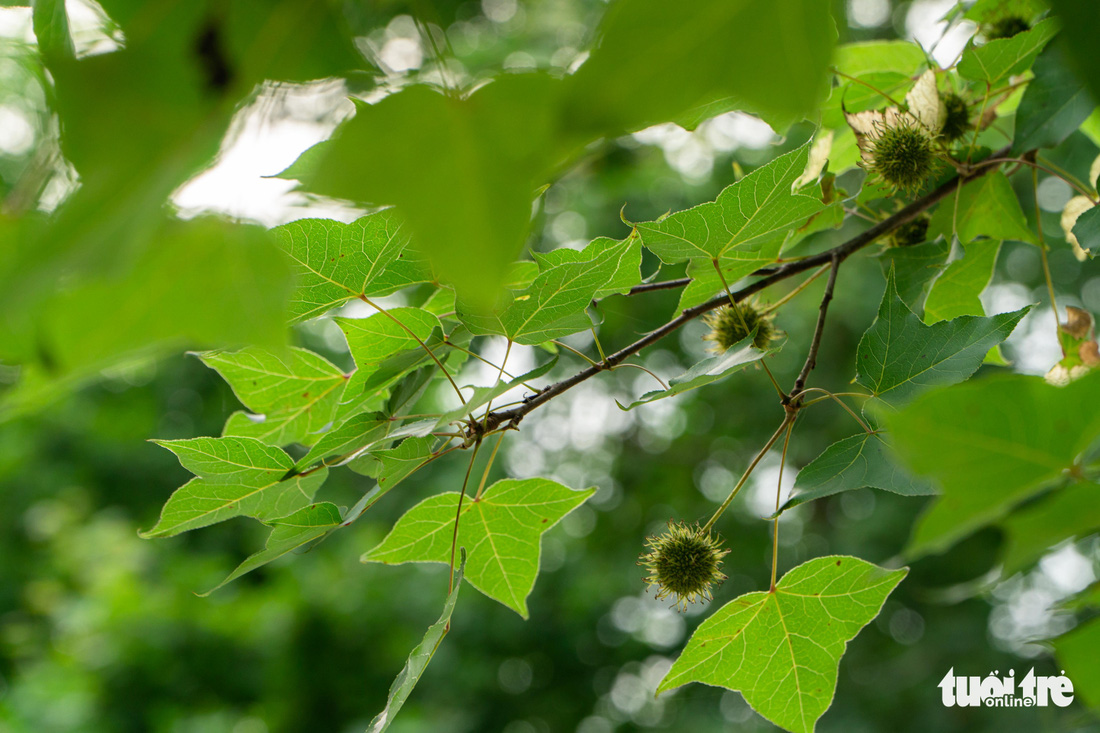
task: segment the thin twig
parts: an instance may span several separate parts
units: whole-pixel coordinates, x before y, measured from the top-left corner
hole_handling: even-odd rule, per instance
[[[833,298],[833,294],[840,263],[839,259],[834,259],[831,264],[830,273],[820,306],[818,318],[806,360],[798,376],[790,393],[791,398],[795,399],[802,391],[809,374],[815,366],[820,345],[829,305]]]
[[[687,286],[693,279],[689,277],[685,277],[672,280],[649,283],[644,283],[633,287],[625,294],[629,296],[650,292],[670,289],[674,289]]]

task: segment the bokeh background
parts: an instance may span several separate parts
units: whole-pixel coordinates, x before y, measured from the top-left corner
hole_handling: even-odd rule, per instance
[[[0,731],[7,733],[99,732],[248,733],[362,730],[384,704],[390,683],[424,630],[438,615],[448,582],[444,567],[362,565],[358,557],[381,539],[402,512],[427,495],[461,485],[464,458],[438,461],[414,476],[355,525],[308,552],[265,566],[206,598],[197,597],[263,543],[263,526],[241,519],[167,540],[141,540],[169,493],[189,478],[172,455],[147,441],[217,434],[237,402],[225,383],[192,356],[127,365],[36,413],[0,426]],[[573,487],[598,486],[598,494],[547,534],[529,621],[466,587],[449,635],[392,730],[504,733],[773,730],[734,693],[695,684],[655,699],[652,691],[708,607],[677,613],[645,593],[637,560],[645,539],[671,519],[705,518],[781,418],[769,381],[758,371],[629,413],[615,405],[652,388],[652,378],[638,370],[619,370],[586,383],[529,416],[493,468],[493,477],[546,475]],[[820,731],[1100,730],[1084,707],[1002,710],[943,708],[936,684],[951,667],[1058,674],[1043,640],[1073,624],[1058,602],[1096,580],[1100,552],[1095,537],[1055,548],[1031,571],[1004,580],[995,570],[1001,535],[986,529],[942,555],[921,560],[843,658],[834,706],[820,722]],[[484,0],[458,3],[364,2],[350,16],[361,25],[360,49],[388,73],[384,80],[267,85],[239,112],[216,164],[176,192],[173,201],[183,218],[210,212],[271,225],[307,216],[356,217],[350,206],[297,193],[290,182],[270,179],[349,114],[348,94],[367,96],[414,81],[472,80],[506,70],[576,66],[605,4],[588,0]],[[544,250],[627,233],[618,212],[640,222],[712,198],[740,174],[809,138],[810,126],[795,126],[782,140],[758,118],[731,112],[689,131],[668,124],[604,143],[542,197],[531,245]],[[815,502],[783,515],[780,569],[825,553],[848,553],[883,564],[899,553],[924,500],[863,490]],[[27,8],[0,6],[0,193],[8,194],[52,131]],[[716,604],[767,585],[770,559],[769,524],[780,463],[773,455],[719,526],[730,550]],[[975,28],[937,24],[952,2],[853,0],[836,8],[847,24],[841,39],[913,38],[949,65]],[[853,378],[855,345],[874,315],[884,284],[880,263],[869,256],[843,271],[813,383],[839,391]],[[1046,299],[1035,249],[1007,245],[985,301],[991,313]],[[606,300],[600,330],[605,349],[623,345],[671,316],[676,292]],[[796,470],[853,429],[849,416],[824,403],[799,420],[782,489],[788,492]],[[1042,373],[1059,358],[1050,310],[1038,308],[1006,345],[1006,355],[1025,371]],[[820,283],[781,311],[777,324],[791,340],[771,365],[781,384],[795,378],[816,312]],[[1100,311],[1100,278],[1088,278],[1063,244],[1050,255],[1059,301]],[[642,363],[666,379],[704,356],[703,327],[697,323],[643,354]],[[110,25],[92,2],[68,2],[77,47],[90,54],[112,44]],[[1028,216],[1058,240],[1058,213],[1072,193],[1063,181],[1041,177],[1038,208],[1021,195]],[[338,330],[322,320],[306,327],[301,338],[338,364],[351,365]],[[1098,150],[1077,133],[1050,157],[1081,178]],[[326,485],[326,498],[350,505],[369,487],[366,477],[335,470]],[[447,37],[447,63],[437,63],[413,12]],[[534,352],[514,347],[507,367],[516,374],[534,362]],[[488,338],[478,348],[490,362],[503,358],[503,344]],[[492,379],[487,367],[467,364],[466,382]],[[806,247],[826,246],[851,232],[826,232]],[[592,349],[589,335],[566,340],[577,349]],[[58,179],[53,201],[74,183]]]

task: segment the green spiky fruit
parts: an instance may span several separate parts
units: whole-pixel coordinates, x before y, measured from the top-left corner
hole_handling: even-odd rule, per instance
[[[733,305],[723,306],[706,315],[704,321],[711,329],[704,339],[713,342],[712,351],[724,352],[745,339],[755,330],[753,346],[760,350],[765,350],[777,336],[777,332],[772,322],[773,318],[772,314],[765,314],[753,298]]]
[[[885,183],[897,190],[914,191],[920,188],[936,169],[936,152],[931,135],[916,123],[905,120],[893,125],[880,128],[870,140],[871,150],[870,161],[867,167]]]
[[[940,134],[949,143],[954,142],[962,137],[972,129],[969,116],[969,110],[965,99],[955,93],[949,93],[942,98],[946,111],[945,122]]]
[[[1030,29],[1030,25],[1023,17],[1012,15],[1008,15],[993,21],[989,26],[987,30],[986,35],[989,40],[1004,39],[1010,38],[1022,32]]]
[[[673,596],[677,607],[685,611],[688,603],[693,603],[700,599],[711,600],[711,587],[725,580],[726,576],[720,572],[721,560],[730,550],[720,548],[721,539],[695,525],[670,521],[667,532],[647,538],[646,545],[649,551],[640,557],[639,564],[651,571],[645,583],[657,589],[657,600]]]
[[[901,247],[917,245],[927,241],[927,234],[931,218],[927,215],[922,215],[898,227],[894,232],[892,238],[892,243],[896,246]]]

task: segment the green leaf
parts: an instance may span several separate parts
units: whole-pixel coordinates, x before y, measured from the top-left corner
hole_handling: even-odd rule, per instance
[[[450,626],[450,621],[462,583],[464,570],[466,563],[466,550],[462,548],[460,562],[453,576],[451,590],[446,600],[443,611],[438,621],[429,627],[421,642],[413,649],[405,665],[391,686],[385,709],[372,720],[366,733],[383,733],[388,727],[400,710],[427,667],[447,632]]]
[[[544,478],[501,480],[489,487],[479,499],[467,498],[463,505],[457,545],[467,547],[469,557],[467,580],[481,592],[511,608],[526,619],[528,615],[526,600],[532,589],[539,569],[541,535],[594,493],[595,489],[576,491]],[[411,562],[449,562],[459,494],[450,492],[430,497],[409,510],[380,544],[363,556],[363,561],[396,564]]]
[[[232,388],[234,393],[249,410],[265,417],[262,422],[245,419],[248,434],[276,445],[284,445],[295,442],[312,443],[318,433],[330,423],[342,395],[347,378],[338,368],[319,355],[305,349],[291,348],[281,354],[257,348],[249,348],[236,352],[205,352],[199,356],[205,364],[218,372]],[[262,426],[256,435],[254,427]]]
[[[933,386],[951,384],[966,380],[977,370],[988,351],[1008,336],[1029,308],[985,318],[965,316],[927,326],[899,299],[892,273],[888,277],[886,287],[877,318],[863,336],[857,348],[857,382],[890,405],[898,406],[908,401],[921,391]]]
[[[56,57],[62,59],[70,59],[74,57],[75,51],[69,28],[68,18],[64,0],[36,0],[33,5],[33,28],[40,52],[47,58]]]
[[[433,455],[432,448],[436,438],[426,436],[407,438],[394,448],[372,451],[360,466],[359,472],[375,478],[383,492],[388,491],[428,462]]]
[[[1002,240],[1016,240],[1036,244],[1037,240],[1028,225],[1016,195],[1006,176],[998,171],[966,184],[957,194],[957,201],[950,198],[940,204],[929,225],[929,236],[944,235],[949,241],[954,233],[964,245],[980,237]]]
[[[982,240],[973,242],[965,247],[965,256],[950,263],[933,284],[924,305],[924,321],[930,324],[966,315],[983,316],[984,312],[979,297],[991,280],[1001,244],[999,240]]]
[[[534,345],[590,328],[592,324],[585,311],[597,293],[606,288],[618,274],[622,262],[637,247],[636,243],[627,240],[593,250],[594,260],[571,261],[567,255],[560,264],[550,265],[548,261],[545,268],[525,290],[506,294],[495,308],[488,312],[480,312],[460,296],[457,305],[458,317],[476,335],[502,335],[519,344]]]
[[[924,290],[944,268],[946,259],[951,249],[949,241],[939,240],[917,245],[890,248],[883,251],[878,257],[884,275],[888,276],[892,268],[894,274],[896,290],[903,301],[915,312],[921,309]]]
[[[1095,62],[1095,29],[1100,26],[1100,6],[1090,0],[1051,0],[1051,6],[1061,21],[1062,32],[1067,52],[1074,64],[1074,69],[1090,89],[1095,99],[1100,99],[1100,75]]]
[[[364,449],[376,442],[385,439],[393,423],[381,413],[364,413],[354,414],[338,426],[326,433],[296,465],[297,469],[301,470],[331,456],[340,456]]]
[[[1006,536],[1003,560],[1004,574],[1009,575],[1022,569],[1036,560],[1048,549],[1065,540],[1087,534],[1100,527],[1100,486],[1093,482],[1079,481],[1053,491],[1038,502],[1010,514],[1001,524]]]
[[[381,411],[392,417],[390,410],[391,390],[402,391],[403,380],[418,370],[427,369],[431,378],[446,379],[429,352],[445,366],[450,374],[456,373],[468,357],[467,351],[472,336],[465,328],[455,328],[447,337],[435,332],[423,342],[426,348],[419,346],[397,352],[360,374],[354,373],[345,392],[345,400],[337,411],[338,423],[359,411]],[[363,353],[367,358],[371,355],[369,350]],[[409,397],[398,395],[399,400]],[[380,329],[390,328],[383,324]]]
[[[353,35],[339,7],[307,0],[236,0],[225,7],[225,27],[218,39],[227,56],[226,62],[240,83],[250,85],[269,79],[301,82],[346,74],[352,71],[371,68],[357,49]]]
[[[895,40],[893,41],[872,41],[842,44],[836,48],[833,60],[834,67],[848,76],[856,77],[873,72],[892,72],[912,77],[928,60],[923,49],[914,42]]]
[[[348,384],[348,394],[355,394],[380,369],[380,365],[391,357],[403,351],[424,350],[423,345],[437,328],[442,332],[442,325],[436,316],[419,308],[407,307],[395,307],[362,319],[340,318],[334,319],[344,333],[352,356],[357,367]]]
[[[721,354],[703,360],[678,377],[669,380],[669,388],[651,391],[626,407],[618,402],[620,409],[629,410],[644,404],[676,395],[720,380],[779,350],[779,345],[770,347],[764,352],[752,346],[755,332]]]
[[[1047,19],[1037,23],[1032,29],[1017,34],[1011,38],[992,40],[981,46],[970,46],[965,50],[957,67],[960,76],[971,80],[988,82],[993,88],[1001,85],[1011,76],[1021,74],[1029,68],[1041,51],[1057,32],[1059,24],[1053,19]]]
[[[1011,149],[1015,155],[1037,148],[1053,147],[1061,143],[1085,121],[1096,107],[1095,101],[1089,92],[1065,64],[1059,46],[1055,45],[1047,49],[1035,62],[1033,70],[1036,77],[1028,83],[1017,111],[1015,121],[1015,138]]]
[[[263,521],[285,517],[310,504],[315,493],[328,475],[324,469],[307,475],[286,476],[293,466],[293,461],[284,451],[252,438],[237,437],[201,438],[153,441],[175,453],[183,466],[197,476],[172,494],[162,511],[159,522],[150,530],[141,533],[143,537],[166,537],[240,516],[250,516]]]
[[[908,496],[930,495],[937,492],[930,482],[912,475],[901,466],[894,452],[879,433],[862,433],[842,440],[830,446],[798,473],[794,488],[798,492],[786,501],[780,512],[809,501],[847,491],[870,487]]]
[[[484,308],[493,303],[510,264],[519,253],[529,227],[532,198],[536,189],[551,178],[554,168],[577,144],[560,129],[559,100],[564,82],[539,73],[503,75],[466,96],[449,95],[426,85],[409,85],[373,104],[357,103],[355,116],[341,125],[332,140],[313,151],[311,164],[294,173],[310,191],[372,205],[395,205],[407,223],[415,247],[424,253],[468,301]]]
[[[834,87],[829,98],[821,107],[821,126],[835,130],[849,129],[845,114],[881,108],[892,103],[891,99],[903,99],[914,83],[909,73],[884,72],[875,72],[853,75],[853,80],[838,78],[839,85]],[[833,165],[832,156],[830,156],[830,168],[837,172]],[[923,64],[924,53],[917,47]],[[901,43],[906,47],[914,44]]]
[[[294,264],[296,283],[290,306],[292,321],[301,321],[313,318],[353,298],[387,295],[409,285],[431,279],[426,263],[419,261],[407,247],[409,240],[407,228],[393,210],[384,210],[361,218],[349,224],[323,219],[304,219],[278,227],[274,230],[281,248],[289,255]]]
[[[1066,674],[1072,681],[1075,695],[1080,697],[1084,703],[1094,710],[1100,710],[1100,667],[1096,663],[1096,651],[1100,646],[1100,619],[1094,619],[1077,627],[1052,641],[1056,657]]]
[[[624,243],[607,237],[599,237],[588,244],[584,249],[579,251],[567,248],[559,248],[546,253],[532,252],[542,272],[569,262],[593,262],[598,267],[605,267],[611,264],[611,272],[606,283],[595,292],[594,297],[598,299],[614,294],[623,294],[641,282],[640,268],[642,255],[640,241],[632,241],[628,240]]]
[[[285,517],[264,522],[272,528],[264,549],[248,557],[227,577],[220,584],[199,595],[206,596],[245,574],[279,558],[323,536],[340,525],[342,519],[339,508],[335,504],[324,502],[305,507]]]
[[[738,110],[774,113],[791,120],[809,112],[826,92],[826,70],[836,36],[828,5],[812,0],[791,0],[781,6],[765,3],[732,3],[725,0],[702,0],[678,6],[659,0],[628,0],[610,5],[598,33],[598,46],[570,80],[565,112],[574,125],[598,131],[597,135],[616,135],[675,118],[692,109],[730,97],[738,101]],[[753,69],[753,73],[729,73],[729,69]],[[777,62],[760,64],[765,57]]]
[[[731,250],[719,260],[722,276],[718,275],[713,260],[704,258],[694,258],[689,261],[686,273],[693,280],[682,290],[676,313],[703,303],[720,294],[725,294],[725,284],[732,286],[740,279],[763,267],[776,262],[783,244],[783,240],[775,238],[762,243],[759,247]]]
[[[1080,247],[1093,254],[1100,253],[1100,206],[1094,206],[1080,215],[1072,229],[1073,234],[1077,239]]]
[[[762,248],[784,238],[790,228],[823,209],[825,204],[814,196],[792,192],[792,186],[806,168],[810,146],[809,142],[797,149],[781,156],[758,168],[722,191],[714,202],[705,203],[659,220],[637,225],[643,244],[669,265],[692,258],[720,259],[724,257],[741,259],[733,251],[746,252],[751,259]]]
[[[887,419],[899,454],[915,472],[934,478],[943,491],[918,522],[907,551],[913,557],[944,550],[969,533],[1003,516],[1012,507],[1032,495],[1071,468],[1079,455],[1100,435],[1100,414],[1094,409],[1100,396],[1100,374],[1091,374],[1062,388],[1046,384],[1042,378],[1022,375],[1002,375],[931,392]]]
[[[790,732],[810,733],[833,700],[840,661],[848,642],[879,613],[887,597],[906,575],[908,569],[888,570],[851,556],[820,557],[793,568],[779,581],[774,592],[751,592],[726,604],[700,625],[657,689],[658,693],[693,681],[739,691],[751,707],[768,720]]]
[[[1047,4],[1042,0],[978,0],[962,14],[963,18],[971,20],[980,25],[993,23],[1007,15],[1013,15],[1029,23],[1038,15],[1046,12],[1048,8]]]
[[[527,372],[507,381],[502,381],[491,387],[478,387],[474,389],[474,394],[466,400],[465,404],[442,415],[437,422],[437,427],[441,427],[462,419],[471,414],[479,408],[514,388],[544,376],[557,364],[558,358],[555,354],[553,358]]]
[[[265,231],[257,227],[203,218],[186,221],[162,220],[154,229],[155,245],[141,251],[132,261],[104,256],[110,266],[71,263],[52,273],[48,288],[40,300],[10,302],[3,299],[24,286],[21,282],[0,295],[6,317],[0,321],[0,353],[10,362],[42,362],[53,377],[90,373],[123,359],[193,348],[233,347],[248,344],[276,346],[285,342],[286,297],[289,288],[287,264]],[[35,251],[45,249],[41,241],[17,231],[14,247],[18,250],[0,273],[0,283],[20,271],[29,280]],[[58,287],[63,276],[66,287]]]

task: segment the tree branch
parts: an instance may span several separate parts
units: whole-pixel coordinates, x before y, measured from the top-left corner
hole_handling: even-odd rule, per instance
[[[815,328],[806,360],[788,396],[788,400],[794,400],[804,389],[806,380],[815,366],[826,319],[828,307],[832,299],[840,263],[839,259],[834,259],[831,264],[829,277],[819,309],[818,319]]]
[[[645,283],[635,286],[628,291],[626,295],[630,296],[648,292],[677,288],[687,286],[694,278],[686,277],[672,280],[649,283]]]
[[[836,269],[848,257],[915,218],[964,184],[981,177],[997,169],[998,165],[983,165],[979,163],[969,172],[955,177],[921,198],[912,202],[893,215],[837,246],[826,251],[775,267],[757,271],[754,275],[768,273],[760,279],[733,293],[733,301],[739,301],[802,272],[827,264],[832,264],[831,280],[835,278]],[[484,431],[491,431],[504,424],[513,428],[530,412],[573,387],[635,355],[704,313],[729,303],[729,296],[724,294],[711,300],[683,311],[680,315],[634,342],[607,357],[606,362],[585,368],[572,376],[548,386],[525,400],[521,406],[485,415]],[[993,159],[1007,155],[1007,148],[992,154]]]

